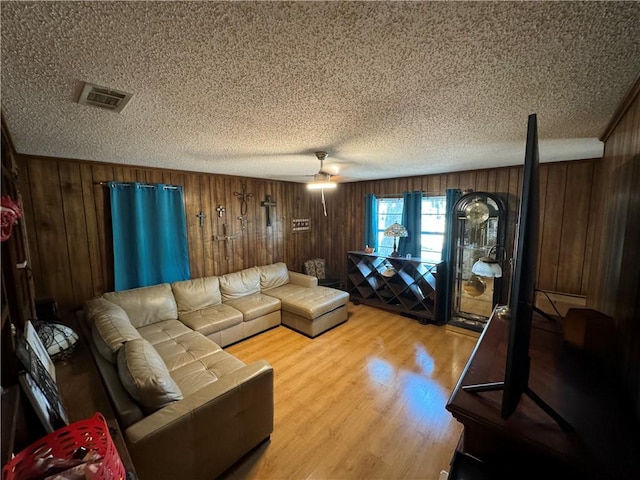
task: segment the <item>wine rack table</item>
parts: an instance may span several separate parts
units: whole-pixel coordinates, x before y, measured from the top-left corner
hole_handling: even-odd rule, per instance
[[[423,324],[430,322],[440,324],[445,323],[444,314],[444,262],[438,263],[426,262],[418,258],[392,257],[356,251],[348,251],[347,270],[347,289],[354,304],[364,304],[385,309],[417,318]]]

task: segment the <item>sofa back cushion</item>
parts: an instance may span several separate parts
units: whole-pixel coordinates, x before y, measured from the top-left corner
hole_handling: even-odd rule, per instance
[[[135,399],[150,413],[183,398],[182,393],[170,374],[164,362],[153,346],[145,339],[140,338],[125,343],[118,353],[117,358],[118,371],[121,382],[130,395]]]
[[[260,273],[257,267],[252,267],[241,271],[224,275],[220,279],[220,288],[223,302],[237,298],[257,293],[260,293]]]
[[[166,283],[152,286],[114,292],[105,293],[103,297],[108,300],[117,304],[125,310],[133,326],[137,328],[160,321],[177,319],[177,306],[170,285]]]
[[[220,285],[219,278],[215,276],[211,276],[172,283],[171,286],[179,314],[192,312],[203,309],[210,306],[216,305],[221,303],[222,299],[220,291]]]
[[[103,298],[96,298],[90,300],[85,303],[85,311],[91,324],[91,333],[96,350],[108,361],[115,364],[117,352],[123,345],[127,341],[141,338],[141,335],[131,323],[127,314],[120,306]]]
[[[281,286],[289,283],[289,275],[287,265],[282,262],[258,267],[260,274],[260,287],[262,291]]]

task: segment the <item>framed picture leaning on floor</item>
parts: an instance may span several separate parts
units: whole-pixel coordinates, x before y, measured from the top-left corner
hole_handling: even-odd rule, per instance
[[[16,341],[16,354],[26,370],[19,375],[19,382],[23,392],[30,401],[46,432],[50,433],[61,427],[69,424],[68,417],[61,400],[56,383],[24,335],[18,334]]]

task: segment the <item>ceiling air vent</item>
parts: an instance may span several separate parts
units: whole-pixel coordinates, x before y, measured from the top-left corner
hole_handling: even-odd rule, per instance
[[[84,87],[78,99],[78,104],[93,106],[110,110],[116,112],[121,112],[127,104],[133,95],[128,93],[119,91],[85,82]]]

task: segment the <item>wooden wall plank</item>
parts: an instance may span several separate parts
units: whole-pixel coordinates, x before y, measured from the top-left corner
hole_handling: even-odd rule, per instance
[[[207,215],[204,222],[204,226],[201,239],[203,251],[204,269],[205,276],[211,276],[217,273],[216,267],[213,237],[214,233],[213,228],[216,217],[212,186],[213,176],[199,176],[200,192],[200,199],[202,211]]]
[[[80,307],[86,299],[92,297],[94,290],[89,249],[88,230],[85,215],[84,200],[80,166],[77,162],[67,162],[59,161],[58,166],[60,180],[63,212],[70,269],[71,286],[73,293],[74,307]]]
[[[567,173],[565,194],[562,206],[562,226],[556,291],[580,294],[582,290],[582,277],[584,268],[576,268],[577,264],[583,266],[586,252],[589,204],[591,191],[583,187],[592,183],[592,162],[572,162],[567,164]]]
[[[539,246],[540,264],[540,271],[538,277],[538,289],[558,292],[557,284],[563,226],[563,208],[566,188],[567,168],[565,163],[549,165],[548,171],[546,195],[545,199],[546,209],[543,222],[540,226],[543,232],[542,241]]]
[[[30,160],[29,165],[29,178],[31,182],[35,227],[37,231],[37,240],[40,250],[46,249],[47,254],[40,257],[40,266],[43,280],[40,290],[36,292],[37,297],[52,297],[60,304],[66,306],[74,306],[74,298],[71,286],[71,267],[65,226],[61,192],[61,184],[58,169],[58,161],[37,157]]]
[[[94,193],[95,188],[92,169],[90,164],[86,163],[80,163],[80,173],[82,189],[82,200],[86,229],[86,233],[90,267],[91,271],[91,283],[93,290],[91,295],[93,297],[107,290],[103,280],[99,237],[98,219],[96,215],[96,203]]]
[[[98,234],[98,243],[100,252],[101,266],[100,273],[102,276],[102,285],[105,291],[99,291],[94,293],[99,294],[113,290],[114,286],[113,251],[112,225],[110,207],[110,193],[108,187],[100,184],[108,181],[115,180],[114,170],[112,166],[103,164],[91,164],[93,175],[93,196],[95,208],[96,222]]]
[[[469,190],[480,191],[476,187],[476,171],[468,171],[459,173],[459,177],[458,188],[465,190]]]
[[[198,175],[192,174],[188,174],[185,178],[185,183],[183,187],[188,242],[189,248],[190,272],[192,278],[197,278],[205,276],[204,265],[204,248],[202,238],[206,216],[202,221],[202,226],[198,215],[202,210],[200,199],[200,183]]]

